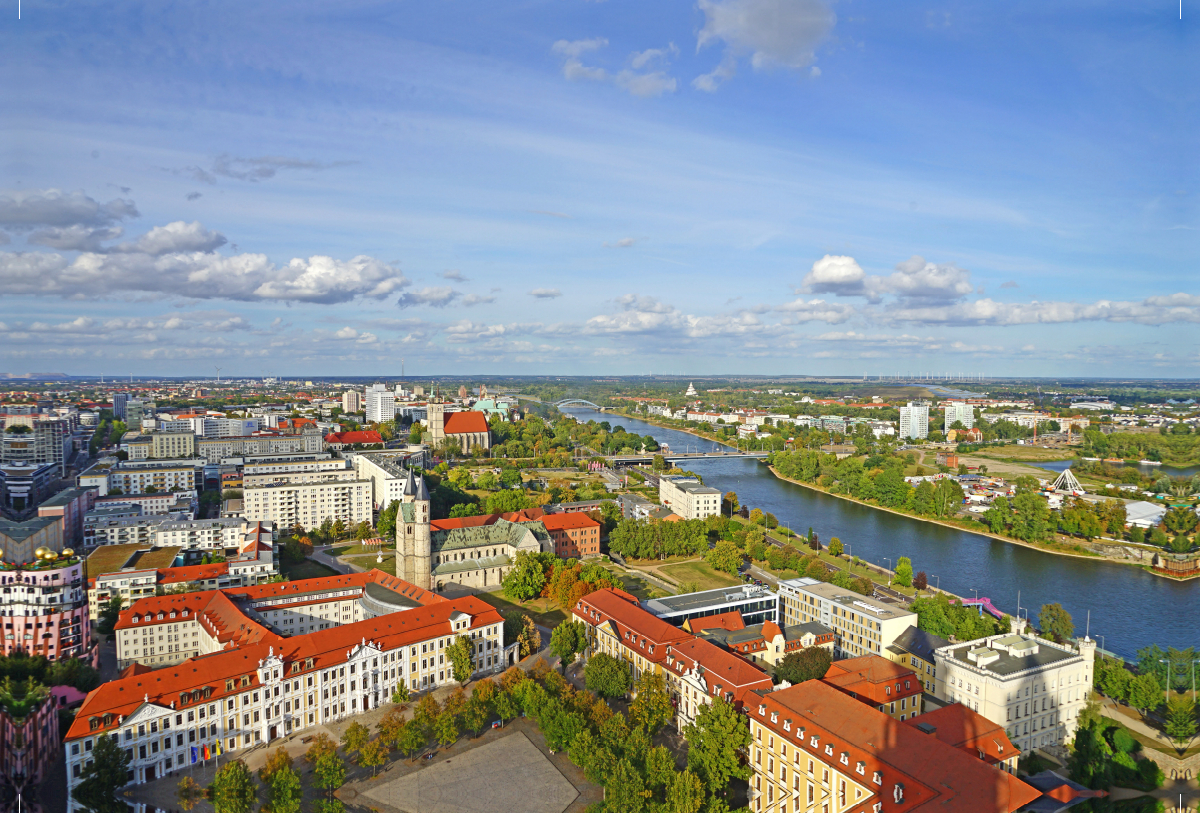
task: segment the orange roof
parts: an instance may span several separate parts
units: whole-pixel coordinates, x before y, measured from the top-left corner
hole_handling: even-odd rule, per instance
[[[324,669],[345,662],[348,652],[365,639],[389,651],[448,633],[451,614],[460,611],[472,616],[471,629],[502,623],[504,619],[495,608],[472,596],[467,596],[290,638],[276,636],[187,660],[177,665],[108,682],[89,694],[67,734],[67,740],[87,736],[119,726],[119,719],[132,713],[146,701],[165,706],[180,699],[180,693],[208,689],[207,701],[246,691],[242,686],[227,691],[225,681],[247,675],[251,677],[251,688],[258,688],[257,667],[273,648],[286,664],[313,658],[313,669]],[[92,717],[103,717],[105,713],[113,715],[109,725],[92,730],[88,721]],[[228,600],[222,591],[210,591],[207,595]]]
[[[730,631],[737,631],[745,628],[744,621],[740,613],[735,610],[715,615],[688,619],[683,625],[694,634],[706,629],[718,628]]]
[[[622,641],[651,661],[660,662],[666,658],[667,645],[693,638],[689,633],[666,622],[641,608],[633,596],[612,588],[604,588],[588,594],[582,598],[572,610],[573,614],[590,625],[616,624],[615,632]]]
[[[152,667],[139,663],[132,663],[119,672],[118,678],[123,678],[145,674],[154,671]]]
[[[441,530],[446,531],[460,528],[477,527],[495,524],[500,519],[516,523],[535,521],[542,521],[544,524],[547,517],[560,515],[548,515],[539,507],[533,507],[514,512],[499,514],[483,514],[467,517],[449,518],[431,521],[431,530]]]
[[[740,705],[749,703],[745,696],[756,690],[770,690],[773,685],[772,679],[758,667],[707,640],[689,635],[687,639],[671,644],[670,651],[675,663],[664,665],[664,669],[673,669],[678,675],[702,666],[710,694],[715,690],[721,695],[732,694],[734,703]]]
[[[483,412],[467,411],[447,414],[444,420],[444,433],[451,434],[484,433],[490,432],[486,417]]]
[[[547,514],[539,518],[548,531],[573,529],[594,528],[600,527],[600,523],[588,516],[582,512],[567,512],[569,513]]]
[[[379,432],[374,430],[360,430],[337,433],[331,433],[325,436],[324,440],[328,443],[347,444],[380,444],[384,442]]]
[[[228,566],[226,562],[159,569],[157,573],[157,582],[167,584],[217,578],[228,573]]]
[[[888,703],[904,697],[919,695],[923,690],[923,686],[910,669],[876,655],[833,661],[822,680],[827,684],[874,704]]]
[[[960,703],[954,703],[942,708],[924,713],[905,721],[910,725],[926,724],[936,729],[932,734],[945,743],[992,764],[1010,759],[1020,753],[1007,736],[1004,727],[991,721]]]
[[[761,626],[762,635],[765,640],[769,641],[773,640],[776,636],[782,635],[782,631],[776,623],[768,619]]]
[[[1024,782],[879,711],[866,707],[824,682],[813,680],[767,694],[761,702],[765,712],[761,716],[757,708],[749,709],[751,717],[800,749],[823,754],[822,759],[844,759],[851,767],[863,762],[866,789],[879,788],[878,795],[861,800],[862,809],[869,809],[873,801],[884,801],[891,813],[1013,813],[1042,795]],[[903,801],[894,802],[896,785],[903,785]],[[882,776],[879,787],[871,781],[876,771]],[[830,748],[837,757],[827,757],[825,749]],[[771,722],[771,712],[778,714],[777,722]]]

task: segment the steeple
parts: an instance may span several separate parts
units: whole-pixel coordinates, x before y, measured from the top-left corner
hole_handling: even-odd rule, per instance
[[[415,501],[424,501],[428,502],[430,499],[430,495],[423,476],[421,476],[417,482],[417,489],[415,497]]]
[[[404,484],[402,488],[402,498],[411,497],[415,495],[416,491],[416,482],[411,469],[408,469]]]

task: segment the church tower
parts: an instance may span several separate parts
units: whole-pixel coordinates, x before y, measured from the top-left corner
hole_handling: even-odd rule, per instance
[[[413,502],[415,519],[413,556],[415,571],[412,583],[424,589],[432,589],[431,578],[431,565],[432,553],[431,548],[430,495],[423,477],[417,481]]]
[[[445,437],[444,423],[445,419],[445,406],[438,397],[436,404],[434,398],[430,398],[426,408],[427,412],[427,418],[431,439],[434,446],[441,442]]]

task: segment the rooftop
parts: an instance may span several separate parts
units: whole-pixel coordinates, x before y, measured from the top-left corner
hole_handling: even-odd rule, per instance
[[[775,600],[777,596],[766,588],[755,585],[740,585],[648,600],[642,603],[644,608],[657,615],[663,615],[694,611],[707,607],[750,601]]]
[[[939,654],[964,666],[1003,677],[1033,669],[1042,669],[1063,664],[1073,659],[1082,658],[1078,652],[1043,639],[1020,635],[1005,635],[949,645],[938,649]]]
[[[174,547],[154,548],[135,543],[131,544],[100,546],[87,557],[87,569],[86,578],[93,579],[104,574],[118,571],[127,566],[145,569],[166,569],[171,567],[182,548]],[[142,555],[136,556],[140,550]]]

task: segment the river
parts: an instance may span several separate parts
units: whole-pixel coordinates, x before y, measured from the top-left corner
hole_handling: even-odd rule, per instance
[[[1090,610],[1090,632],[1104,648],[1132,660],[1137,649],[1156,643],[1164,647],[1200,646],[1200,585],[1167,580],[1128,565],[1058,556],[869,507],[780,480],[754,459],[690,461],[687,467],[702,475],[707,485],[737,493],[740,503],[772,513],[795,532],[806,533],[810,525],[825,543],[835,535],[848,545],[850,554],[887,566],[900,556],[910,556],[915,571],[925,570],[931,583],[964,597],[987,596],[1004,612],[1016,615],[1018,604],[1035,618],[1042,603],[1059,602],[1072,614],[1078,635],[1086,629]],[[681,431],[660,428],[638,420],[590,410],[563,410],[580,420],[606,421],[642,435],[650,435],[678,452],[690,446],[706,452],[715,444]]]

